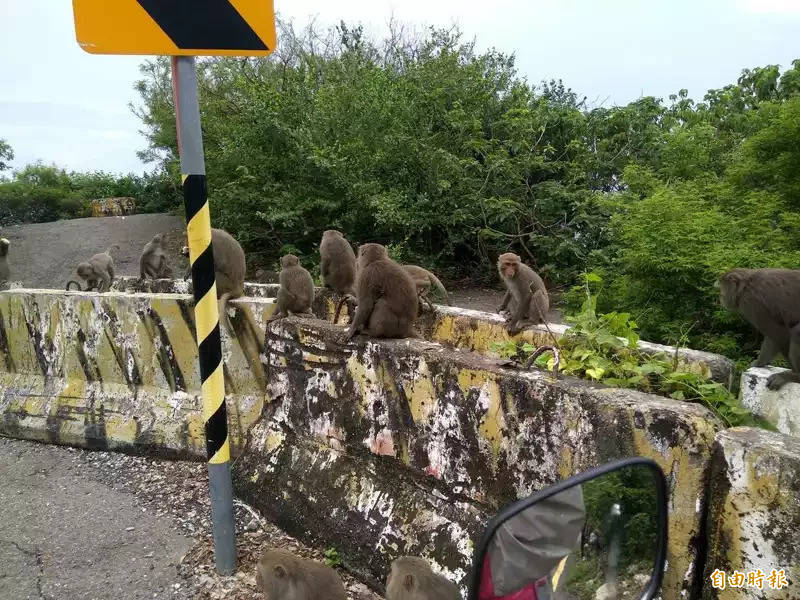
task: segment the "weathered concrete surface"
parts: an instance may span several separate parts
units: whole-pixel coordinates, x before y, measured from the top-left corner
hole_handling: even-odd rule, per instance
[[[708,558],[705,571],[703,598],[723,600],[754,599],[800,599],[800,478],[800,439],[763,430],[743,427],[721,431],[716,435],[709,499],[708,540]],[[710,575],[718,569],[729,575],[736,571],[746,574],[759,568],[765,577],[762,589],[746,585],[739,589],[728,585],[722,590],[712,588]],[[783,569],[790,584],[782,589],[771,589],[766,579],[773,569]]]
[[[498,356],[490,350],[493,343],[514,340],[529,342],[536,346],[552,344],[551,332],[558,338],[570,328],[566,325],[553,323],[528,328],[514,336],[508,335],[502,315],[435,304],[435,310],[422,312],[418,325],[423,338],[456,348],[491,356]],[[721,355],[680,347],[677,351],[680,362],[693,371],[730,387],[734,371],[732,360]],[[118,278],[113,289],[129,292],[146,292],[191,294],[191,281],[155,280],[142,280],[132,277]],[[313,312],[319,319],[332,320],[339,297],[329,289],[317,288]],[[278,284],[261,284],[245,282],[245,296],[274,298],[279,288]],[[670,357],[675,355],[677,348],[640,340],[639,345],[642,352],[653,355],[661,354]],[[343,307],[340,323],[346,322],[347,309]]]
[[[741,378],[740,393],[742,405],[755,415],[763,418],[774,426],[782,433],[800,437],[800,384],[792,383],[785,384],[779,391],[769,390],[766,386],[767,380],[771,374],[787,370],[775,367],[766,368],[750,368],[743,373]]]
[[[236,485],[239,492],[292,532],[330,541],[379,579],[388,563],[374,554],[410,552],[426,555],[454,577],[464,577],[471,554],[470,541],[487,515],[507,501],[521,497],[573,473],[624,455],[651,456],[663,467],[671,481],[670,567],[665,580],[665,598],[677,598],[697,582],[694,571],[712,439],[719,425],[702,406],[568,379],[550,381],[548,374],[505,369],[491,357],[418,340],[343,340],[344,327],[313,319],[287,319],[269,324],[269,355],[260,357],[241,310],[251,310],[262,329],[275,306],[269,298],[245,298],[232,302],[233,340],[222,326],[231,446],[236,456],[252,427],[249,449],[236,462]],[[65,444],[205,457],[191,297],[177,294],[67,293],[49,290],[19,290],[0,293],[0,434]],[[330,310],[332,298],[320,293],[321,313]]]
[[[513,336],[507,332],[504,319],[501,315],[467,309],[443,306],[437,306],[435,312],[423,314],[421,320],[426,339],[437,341],[482,354],[495,355],[491,350],[491,344],[511,340],[529,342],[535,346],[552,344],[551,332],[557,339],[569,329],[568,325],[552,323],[545,325],[532,326]],[[724,356],[680,347],[677,351],[679,362],[695,372],[730,386],[734,363]],[[639,348],[644,353],[653,355],[662,354],[669,357],[674,357],[677,348],[644,341],[639,341]]]
[[[191,540],[177,532],[169,518],[143,512],[131,495],[113,489],[86,476],[86,467],[65,449],[0,438],[0,541],[0,598],[7,600],[75,600],[81,598],[101,600],[131,599],[135,600],[176,598],[173,585],[181,583],[176,566],[185,552],[191,547]]]
[[[199,458],[205,455],[198,360],[191,297],[175,295],[68,293],[50,290],[17,290],[0,294],[0,433],[16,437],[91,447],[130,450],[139,449]],[[232,446],[238,447],[246,431],[262,411],[266,378],[255,340],[240,310],[250,310],[261,328],[274,310],[273,302],[263,299],[233,300],[231,321],[238,336],[232,339],[222,327],[225,384],[229,399],[228,412]]]
[[[619,457],[638,455],[652,457],[663,467],[671,483],[669,568],[665,583],[665,598],[677,598],[695,582],[693,569],[704,506],[703,496],[712,441],[718,424],[704,407],[635,392],[592,386],[574,379],[552,380],[544,373],[524,373],[499,367],[498,361],[417,340],[370,340],[362,337],[345,344],[342,328],[324,322],[287,319],[270,327],[267,395],[272,401],[252,430],[249,443],[235,464],[235,490],[293,534],[310,534],[321,543],[334,544],[348,555],[362,556],[374,577],[383,578],[388,561],[372,557],[405,553],[434,556],[444,571],[461,578],[468,566],[472,548],[462,542],[466,532],[474,531],[472,504],[492,513],[505,502],[524,496],[572,474]],[[438,496],[445,501],[435,503],[438,519],[430,522],[431,504]],[[443,512],[448,505],[458,510]]]

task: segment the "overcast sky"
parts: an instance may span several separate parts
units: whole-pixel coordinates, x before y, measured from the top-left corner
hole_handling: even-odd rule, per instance
[[[469,37],[475,36],[480,47],[494,47],[517,55],[518,70],[532,82],[559,77],[579,93],[605,105],[626,103],[644,94],[665,97],[685,86],[695,99],[701,99],[705,91],[735,81],[742,68],[778,63],[784,68],[799,56],[800,0],[498,0],[484,3],[459,0],[274,0],[277,12],[303,26],[312,15],[322,24],[362,22],[371,33],[380,35],[390,16],[412,24],[459,25]],[[134,152],[144,147],[139,121],[130,113],[127,103],[138,100],[132,88],[142,57],[88,55],[75,42],[71,2],[67,0],[0,0],[0,137],[11,143],[16,155],[15,168],[39,159],[73,170],[144,171]]]

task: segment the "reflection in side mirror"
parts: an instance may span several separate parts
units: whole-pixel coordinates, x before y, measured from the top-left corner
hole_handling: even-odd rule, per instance
[[[666,484],[663,473],[655,462],[641,458],[630,458],[590,470],[505,507],[489,524],[476,550],[469,600],[646,600],[654,598],[660,586],[665,562],[667,521]]]

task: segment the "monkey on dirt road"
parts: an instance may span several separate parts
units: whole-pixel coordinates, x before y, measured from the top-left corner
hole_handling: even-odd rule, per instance
[[[289,253],[281,258],[282,269],[279,276],[280,286],[277,297],[277,310],[270,320],[286,317],[290,314],[311,314],[311,308],[314,298],[314,282],[309,272],[301,266],[298,257]]]
[[[268,600],[346,600],[347,596],[341,580],[335,570],[321,563],[298,557],[287,551],[272,549],[264,553],[257,564],[256,582],[259,588]]]
[[[358,333],[362,332],[373,337],[393,338],[418,337],[411,326],[417,316],[419,301],[415,285],[410,275],[398,264],[389,258],[386,248],[380,244],[368,243],[359,246],[358,265],[358,274],[356,285],[357,308],[346,336],[349,340]]]
[[[521,330],[523,322],[529,320],[535,323],[546,322],[547,315],[549,308],[549,298],[544,283],[537,273],[523,263],[518,255],[511,253],[506,253],[499,256],[497,266],[498,272],[506,287],[507,291],[501,304],[498,308],[498,312],[504,312],[513,298],[514,302],[510,309],[511,315],[508,321],[508,332],[513,335]]]
[[[393,561],[387,581],[385,600],[460,600],[460,594],[457,586],[445,577],[434,572],[427,561],[421,558],[408,556],[402,556]]]
[[[412,278],[417,288],[420,299],[428,300],[428,295],[432,289],[436,291],[435,298],[441,298],[444,303],[451,305],[447,291],[439,279],[430,271],[422,267],[414,265],[403,265],[403,267],[409,274]]]
[[[742,316],[764,336],[759,356],[752,364],[759,367],[767,366],[778,353],[783,354],[791,364],[791,370],[771,375],[766,386],[773,391],[790,382],[800,383],[800,270],[762,268],[758,269],[737,268],[724,273],[718,281],[721,303],[725,308]]]
[[[244,281],[246,269],[245,253],[238,241],[225,231],[221,229],[212,228],[211,232],[215,272],[217,297],[219,302],[219,319],[224,322],[232,337],[236,335],[227,313],[227,308],[229,300],[241,297],[244,293]],[[247,320],[258,345],[260,353],[264,351],[263,332],[258,326],[249,310],[243,306],[239,307]],[[190,255],[188,246],[184,246],[182,253],[186,256]],[[191,272],[191,265],[187,272],[187,277]]]
[[[114,262],[109,249],[108,251],[94,255],[87,261],[79,263],[76,270],[78,276],[86,282],[86,288],[82,291],[88,291],[94,289],[101,293],[109,291],[115,277]],[[67,290],[69,290],[71,284],[76,284],[80,291],[80,286],[79,282],[71,281],[67,283]],[[113,246],[112,249],[119,247]]]
[[[144,247],[140,259],[140,277],[143,281],[147,276],[153,279],[168,278],[172,276],[172,270],[167,263],[167,256],[164,250],[164,245],[163,234],[156,234]]]

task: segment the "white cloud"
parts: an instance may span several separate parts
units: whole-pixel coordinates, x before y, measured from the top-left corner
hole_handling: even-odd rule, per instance
[[[800,15],[800,0],[742,0],[741,4],[744,9],[749,12],[760,13],[783,14],[795,14]]]

